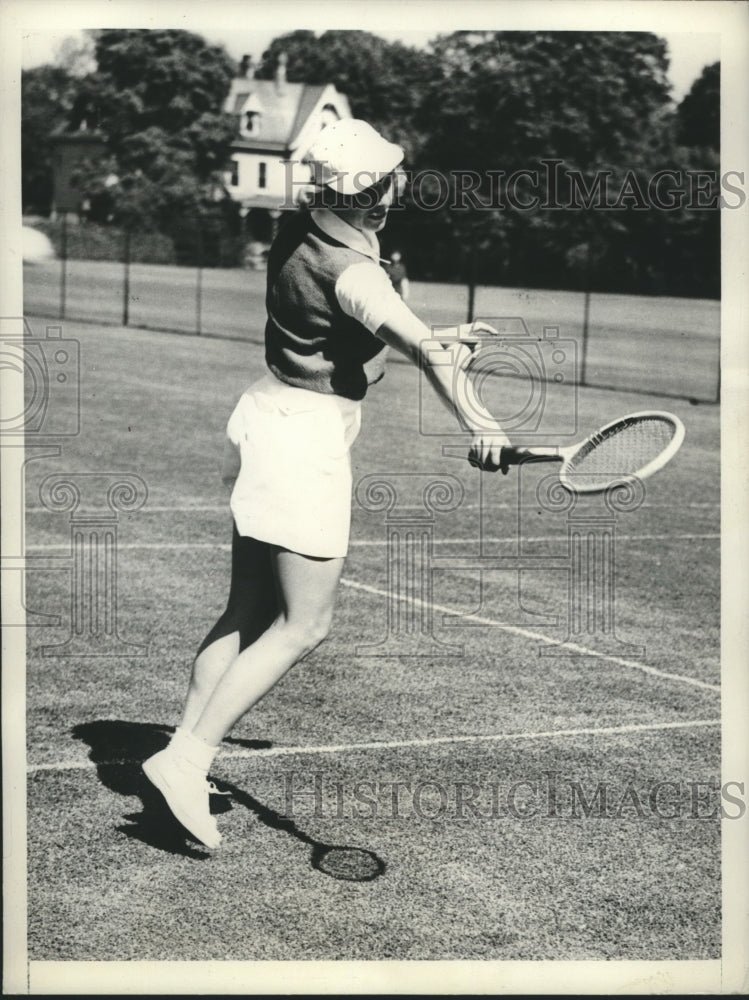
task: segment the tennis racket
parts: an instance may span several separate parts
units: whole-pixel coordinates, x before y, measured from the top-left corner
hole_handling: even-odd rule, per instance
[[[678,451],[684,439],[685,429],[680,419],[673,414],[661,411],[643,411],[618,418],[576,444],[566,447],[536,447],[518,448],[509,460],[513,464],[519,464],[528,459],[561,462],[559,477],[561,484],[572,493],[600,493],[613,485],[629,478],[646,479],[664,467]],[[445,455],[466,457],[465,445],[459,453],[456,446],[447,446],[442,450]]]

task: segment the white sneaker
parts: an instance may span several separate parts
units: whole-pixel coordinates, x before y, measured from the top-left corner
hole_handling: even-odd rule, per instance
[[[222,840],[215,819],[209,812],[209,788],[204,771],[167,749],[157,753],[143,763],[142,767],[146,776],[162,794],[175,817],[194,837],[210,848],[217,848]]]

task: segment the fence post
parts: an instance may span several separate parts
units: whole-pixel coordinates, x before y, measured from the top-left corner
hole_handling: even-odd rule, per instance
[[[129,227],[125,229],[124,238],[124,271],[123,294],[123,326],[128,326],[129,322],[130,273],[131,239],[131,235]]]
[[[589,240],[585,245],[584,278],[584,308],[581,353],[581,364],[579,381],[580,385],[586,385],[588,344],[589,336],[589,319],[591,294],[590,290],[591,284],[591,246]]]
[[[591,292],[586,281],[586,288],[584,294],[584,309],[581,350],[581,361],[579,382],[582,386],[586,385],[586,378],[587,356],[589,333],[589,318]]]
[[[271,244],[275,241],[278,232],[279,222],[281,215],[281,211],[277,209],[271,209],[269,213],[271,220]]]
[[[204,252],[203,239],[203,229],[201,225],[198,228],[197,259],[198,257],[197,270],[196,297],[196,335],[201,335],[202,329],[202,277]]]
[[[469,272],[468,295],[468,307],[467,322],[471,323],[474,319],[475,305],[476,277],[476,257],[475,238],[472,231],[469,250]]]
[[[65,319],[66,299],[66,282],[67,260],[67,227],[68,223],[67,218],[67,212],[63,212],[62,217],[61,250],[61,272],[60,295],[60,319]]]

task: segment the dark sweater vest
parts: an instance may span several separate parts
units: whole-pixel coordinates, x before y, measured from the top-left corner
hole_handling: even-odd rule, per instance
[[[387,347],[361,324],[344,312],[337,300],[335,289],[337,279],[350,265],[367,260],[365,256],[335,241],[315,225],[308,210],[299,210],[285,222],[272,245],[268,259],[266,304],[268,317],[265,330],[266,361],[271,371],[281,380],[292,385],[324,393],[335,394],[354,400],[362,400],[368,387],[383,377]]]

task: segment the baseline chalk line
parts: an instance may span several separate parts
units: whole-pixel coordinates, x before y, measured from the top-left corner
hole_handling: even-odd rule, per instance
[[[639,732],[651,732],[720,726],[721,719],[701,719],[645,724],[630,724],[622,726],[577,728],[571,729],[512,733],[456,735],[451,736],[311,746],[281,746],[253,750],[249,749],[221,750],[217,759],[224,760],[264,757],[295,756],[344,753],[354,751],[371,751],[407,748],[424,748],[443,745],[477,743],[507,742],[565,737],[626,735]],[[133,765],[140,762],[127,758],[120,758],[106,761],[77,760],[32,764],[27,765],[27,774],[42,772],[92,770],[98,767]]]
[[[147,504],[138,512],[138,516],[151,513],[155,514],[168,513],[211,513],[224,514],[230,517],[230,511],[228,502],[224,504],[208,503],[199,503],[179,505],[159,504]],[[689,509],[698,510],[719,510],[721,506],[720,502],[691,502],[689,503],[643,503],[637,510],[685,510]],[[461,511],[488,509],[497,510],[517,510],[518,504],[514,503],[486,501],[482,504],[466,503],[460,506]],[[47,514],[51,513],[48,509],[40,506],[30,506],[25,509],[27,514]],[[421,510],[417,505],[402,505],[401,509],[408,509]]]
[[[231,548],[230,543],[214,542],[193,542],[187,543],[165,542],[135,542],[123,543],[118,541],[117,550],[187,550],[191,549],[225,551]],[[693,534],[658,534],[616,535],[616,542],[637,543],[657,540],[662,541],[681,541],[712,540],[721,538],[720,533],[707,533]],[[475,545],[479,540],[485,544],[518,543],[517,535],[504,537],[464,538],[435,538],[432,543],[436,546],[459,545]],[[25,551],[69,551],[69,543],[28,544]],[[380,539],[354,539],[349,542],[350,548],[386,547],[388,543],[386,538]],[[522,537],[522,543],[541,543],[566,542],[566,537],[562,535],[544,536]]]

